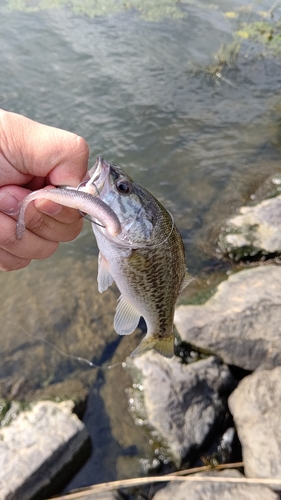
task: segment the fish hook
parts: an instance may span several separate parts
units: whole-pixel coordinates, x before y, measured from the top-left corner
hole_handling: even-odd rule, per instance
[[[86,219],[92,223],[93,223],[101,227],[105,228],[105,226],[95,221],[94,221],[83,212],[82,211],[78,209],[78,211],[82,217]],[[76,189],[78,192],[79,190],[79,189],[83,184],[87,184],[88,181],[85,180],[85,181],[80,182]],[[93,182],[92,184],[94,185],[98,195],[100,195],[100,193],[95,183]]]

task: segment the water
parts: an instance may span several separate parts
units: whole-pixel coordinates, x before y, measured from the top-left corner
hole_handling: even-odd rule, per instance
[[[189,270],[197,279],[197,289],[225,277],[229,264],[217,259],[215,241],[222,221],[244,203],[268,175],[280,170],[280,137],[281,83],[280,58],[257,43],[244,39],[235,65],[217,66],[214,56],[221,46],[232,42],[234,34],[243,21],[264,19],[257,12],[270,10],[273,1],[257,2],[249,13],[238,9],[247,5],[246,0],[234,0],[170,3],[175,17],[150,22],[151,12],[133,9],[91,18],[67,8],[26,11],[25,7],[39,7],[41,2],[6,2],[0,0],[1,27],[0,106],[44,123],[76,132],[88,141],[91,153],[89,165],[93,164],[98,154],[122,166],[133,178],[153,192],[173,214],[184,239]],[[135,426],[128,412],[124,388],[130,384],[129,376],[119,366],[110,372],[93,370],[87,365],[66,357],[39,339],[46,339],[65,352],[90,359],[97,364],[123,361],[139,342],[140,332],[119,342],[113,328],[113,319],[118,291],[113,287],[101,296],[97,291],[97,250],[90,226],[87,222],[83,231],[75,242],[63,245],[50,260],[32,263],[26,270],[0,275],[1,330],[0,337],[0,389],[2,395],[24,397],[36,389],[65,379],[80,378],[90,389],[91,393],[85,419],[93,440],[93,451],[90,459],[67,488],[71,488],[141,473],[140,458],[151,459],[153,455],[146,433]],[[238,18],[226,17],[225,12],[238,12]],[[281,15],[277,8],[273,21]],[[192,293],[192,287],[186,290],[186,297]]]

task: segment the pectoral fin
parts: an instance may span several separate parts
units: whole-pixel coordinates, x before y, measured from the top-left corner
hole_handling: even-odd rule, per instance
[[[131,334],[135,330],[138,325],[140,318],[140,314],[131,303],[127,300],[120,296],[114,320],[114,328],[116,332],[120,335],[126,335]]]
[[[137,355],[140,355],[149,350],[153,349],[165,357],[170,358],[174,355],[174,337],[173,333],[170,337],[166,338],[158,339],[151,336],[145,336],[137,348],[135,349],[131,355],[133,357]]]
[[[98,275],[97,279],[98,283],[98,291],[101,293],[106,290],[109,286],[111,286],[114,280],[109,272],[108,263],[104,256],[100,253],[99,252],[98,265]]]

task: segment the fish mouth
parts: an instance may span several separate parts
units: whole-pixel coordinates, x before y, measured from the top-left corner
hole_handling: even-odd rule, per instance
[[[105,185],[105,183],[108,178],[110,170],[110,163],[106,161],[102,156],[98,156],[95,163],[91,169],[89,170],[88,175],[90,176],[90,180],[86,183],[86,190],[95,196],[100,195]]]

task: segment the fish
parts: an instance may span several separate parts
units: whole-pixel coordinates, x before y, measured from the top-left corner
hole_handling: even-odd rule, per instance
[[[120,233],[122,229],[118,218],[111,208],[107,205],[98,197],[93,189],[87,188],[87,192],[85,192],[83,187],[77,188],[76,189],[66,186],[59,188],[49,188],[36,190],[25,197],[20,206],[16,227],[16,236],[18,240],[22,239],[26,228],[25,221],[25,212],[27,207],[30,202],[40,198],[43,199],[47,199],[68,207],[75,208],[86,213],[97,220],[99,224],[105,226],[106,230],[111,237],[114,237]]]
[[[172,216],[152,194],[137,183],[118,166],[110,163],[101,157],[97,157],[95,165],[89,171],[90,178],[85,187],[85,191],[96,191],[101,200],[118,216],[122,229],[116,237],[109,233],[107,228],[96,225],[93,220],[92,227],[99,248],[98,269],[98,289],[101,294],[115,282],[121,294],[119,298],[114,319],[114,329],[120,335],[130,335],[137,327],[142,316],[145,320],[148,332],[131,356],[140,355],[151,348],[169,359],[174,355],[174,342],[173,321],[176,302],[181,292],[193,279],[187,271],[183,241]]]

